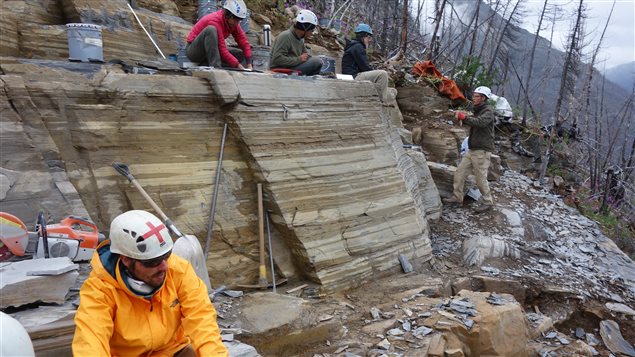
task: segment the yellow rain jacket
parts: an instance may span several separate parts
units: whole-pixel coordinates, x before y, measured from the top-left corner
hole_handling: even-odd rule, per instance
[[[168,271],[163,285],[153,293],[147,296],[140,295],[130,290],[123,279],[119,255],[110,253],[109,241],[105,241],[96,251],[91,261],[92,271],[80,290],[80,304],[75,318],[76,328],[72,346],[73,355],[77,357],[94,356],[172,356],[190,343],[199,356],[212,357],[228,357],[228,352],[222,342],[216,320],[216,312],[208,296],[206,286],[197,276],[190,263],[174,254],[168,259]]]

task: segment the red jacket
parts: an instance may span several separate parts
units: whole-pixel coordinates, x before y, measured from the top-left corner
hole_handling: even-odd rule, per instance
[[[213,13],[207,15],[202,18],[195,24],[187,37],[186,41],[190,43],[208,26],[213,26],[217,29],[219,48],[219,52],[222,60],[232,67],[238,67],[239,62],[228,50],[226,46],[225,39],[231,34],[234,39],[242,50],[247,63],[252,63],[252,55],[250,45],[242,29],[239,25],[233,27],[233,28],[228,25],[225,19],[224,9],[221,9]]]

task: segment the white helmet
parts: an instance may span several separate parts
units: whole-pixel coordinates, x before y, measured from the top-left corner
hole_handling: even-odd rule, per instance
[[[296,17],[295,21],[298,23],[309,24],[313,24],[311,25],[316,26],[318,25],[318,21],[317,17],[312,11],[308,10],[301,10]]]
[[[0,312],[0,341],[3,341],[0,345],[0,356],[13,356],[28,357],[35,356],[34,349],[30,338],[25,328],[21,324],[21,323],[9,315],[3,312]]]
[[[483,95],[489,99],[491,97],[492,93],[490,88],[485,86],[478,86],[474,91],[474,93],[478,93]]]
[[[116,217],[112,222],[110,228],[111,252],[139,260],[149,260],[163,255],[172,250],[173,242],[168,230],[165,225],[159,218],[148,212],[140,210],[133,210],[124,213]]]
[[[243,0],[226,0],[223,5],[222,7],[230,12],[235,16],[241,19],[243,19],[247,17],[247,9],[246,5]]]

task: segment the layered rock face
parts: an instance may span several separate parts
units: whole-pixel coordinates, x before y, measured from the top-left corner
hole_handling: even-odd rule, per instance
[[[0,6],[0,54],[28,58],[67,59],[69,55],[67,40],[66,23],[88,23],[102,26],[103,56],[106,61],[113,59],[128,60],[155,60],[159,55],[124,1],[70,0],[29,0],[27,1],[3,1]],[[152,8],[163,9],[162,14],[140,8],[135,11],[141,22],[165,55],[177,52],[178,46],[185,45],[185,39],[191,28],[192,24],[175,15],[176,11],[174,2],[164,1]],[[186,5],[183,9],[185,15],[190,16],[191,10]]]
[[[183,75],[127,75],[118,66],[66,62],[67,53],[65,22],[89,22],[103,25],[104,58],[155,60],[157,56],[125,4],[81,0],[55,2],[3,1],[1,52],[2,56],[3,118],[2,208],[30,223],[41,209],[54,221],[69,213],[91,217],[105,233],[113,217],[131,208],[150,209],[140,194],[110,166],[115,160],[129,164],[136,179],[183,232],[197,234],[204,246],[224,123],[231,127],[226,139],[208,267],[214,284],[252,284],[258,275],[258,230],[256,182],[264,183],[266,208],[270,213],[274,253],[279,276],[303,275],[322,285],[326,291],[349,287],[367,280],[374,274],[398,266],[398,254],[430,259],[427,217],[437,218],[441,209],[438,193],[423,158],[405,154],[393,117],[400,114],[392,107],[382,107],[372,84],[332,80],[275,78],[268,75],[215,71]],[[139,8],[138,15],[166,53],[172,52],[189,31],[191,23]],[[17,20],[32,14],[26,21]]]
[[[412,160],[403,150],[396,130],[381,107],[372,84],[324,79],[303,79],[275,78],[271,75],[218,71],[196,73],[192,76],[124,74],[116,67],[87,64],[6,60],[2,64],[4,89],[17,115],[3,119],[37,140],[34,144],[40,155],[58,157],[56,170],[67,175],[93,219],[105,230],[113,217],[130,208],[150,208],[139,193],[110,166],[115,160],[127,163],[135,177],[182,231],[205,237],[224,121],[229,123],[230,131],[225,144],[211,253],[208,261],[213,283],[252,283],[257,275],[257,215],[255,182],[263,182],[265,189],[265,207],[272,212],[273,237],[281,242],[278,254],[290,256],[298,272],[323,285],[327,290],[347,287],[368,279],[373,273],[398,266],[398,254],[427,259],[430,255],[426,211],[439,211],[438,194],[431,179],[421,186]],[[14,196],[10,189],[8,201],[38,203],[33,197]],[[19,170],[23,160],[18,156],[4,165],[6,169]],[[48,212],[53,216],[72,213],[63,205]],[[56,171],[39,164],[41,172]]]

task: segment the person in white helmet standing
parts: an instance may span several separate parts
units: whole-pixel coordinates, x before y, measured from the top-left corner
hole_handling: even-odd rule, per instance
[[[312,12],[308,10],[300,10],[292,27],[280,33],[275,39],[272,47],[270,65],[270,69],[287,69],[296,71],[300,71],[302,75],[310,76],[319,74],[322,67],[322,62],[320,58],[310,56],[305,45],[305,39],[310,39],[318,23],[317,16]]]
[[[370,26],[364,23],[360,23],[355,29],[356,39],[347,42],[342,60],[342,73],[352,75],[357,80],[367,80],[373,82],[380,96],[381,101],[385,102],[387,99],[388,75],[386,71],[382,70],[373,70],[369,63],[367,55],[366,49],[372,40],[373,32]]]
[[[216,319],[217,315],[208,295],[206,286],[186,260],[172,254],[173,243],[168,230],[162,221],[151,213],[133,209],[118,216],[111,223],[110,238],[98,247],[91,261],[92,271],[80,290],[80,302],[75,319],[76,328],[72,345],[73,356],[176,356],[180,357],[201,356],[228,356],[228,351],[222,342]]]
[[[247,17],[247,8],[243,0],[226,0],[220,10],[204,16],[195,24],[187,37],[186,54],[191,61],[201,64],[206,64],[215,68],[228,67],[242,69],[253,69],[251,47],[240,25],[240,21]],[[225,42],[230,33],[240,48],[228,47]]]
[[[473,115],[468,116],[465,112],[459,111],[455,112],[455,118],[465,124],[470,126],[468,145],[468,149],[458,166],[454,176],[453,185],[453,196],[442,200],[447,204],[459,204],[463,202],[464,194],[464,184],[467,176],[473,173],[475,175],[477,185],[482,196],[480,204],[474,209],[479,213],[484,212],[492,208],[494,203],[487,179],[488,169],[490,165],[490,160],[492,152],[494,152],[494,133],[495,119],[494,110],[486,103],[492,95],[491,91],[488,87],[480,86],[475,89],[473,93]]]

